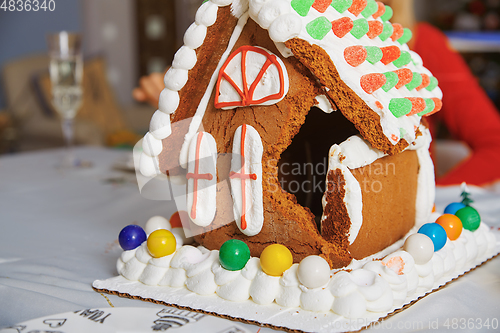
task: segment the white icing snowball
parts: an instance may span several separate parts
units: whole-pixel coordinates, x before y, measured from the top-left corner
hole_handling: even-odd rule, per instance
[[[175,228],[174,227],[171,231],[177,239],[180,240],[183,245],[188,245],[193,243],[194,241],[193,237],[186,237],[186,235],[183,228],[179,227]]]
[[[196,51],[187,46],[182,46],[176,53],[173,60],[172,65],[175,68],[190,70],[195,66],[197,62],[197,58]]]
[[[199,25],[195,23],[193,23],[187,30],[185,33],[184,38],[184,45],[194,50],[201,46],[203,43],[205,39],[207,31],[207,27],[203,25]]]
[[[169,268],[154,266],[156,265],[149,264],[144,270],[139,278],[139,281],[147,285],[153,286],[157,285],[166,273],[168,269]]]
[[[300,297],[300,301],[301,307],[307,310],[317,312],[326,312],[330,310],[334,301],[334,297],[328,289],[312,289],[303,292]]]
[[[176,288],[179,288],[184,287],[187,278],[185,270],[180,268],[174,268],[170,267],[167,271],[165,275],[160,281],[157,285],[164,286],[168,286]]]
[[[302,22],[300,18],[296,15],[292,13],[279,16],[269,27],[269,35],[271,39],[275,42],[284,42],[294,37],[298,36],[302,28]]]
[[[183,69],[171,68],[170,68],[165,75],[164,80],[165,86],[166,88],[176,92],[182,89],[186,83],[188,79],[188,71]]]
[[[173,91],[169,89],[163,89],[160,95],[159,100],[159,110],[165,113],[170,114],[174,113],[177,109],[179,105],[180,101],[179,93],[177,91]]]
[[[153,136],[157,139],[161,140],[169,136],[172,132],[171,127],[170,116],[158,110],[153,114],[150,124],[150,131]]]
[[[465,245],[461,240],[462,239],[466,237],[461,237],[456,241],[452,241],[454,242],[448,241],[453,244],[454,244],[454,249],[453,251],[455,259],[455,269],[462,269],[464,266],[466,262],[467,258],[467,253]],[[463,230],[461,236],[463,236],[465,230]]]
[[[300,262],[297,273],[300,282],[305,286],[310,289],[318,288],[326,284],[330,279],[330,267],[326,260],[319,256],[312,255],[305,258]]]
[[[198,9],[196,13],[195,20],[196,24],[201,25],[207,26],[208,27],[212,25],[216,22],[217,18],[217,16],[218,6],[212,2],[208,1],[204,3],[198,8]]]
[[[157,139],[149,132],[144,136],[142,143],[143,152],[147,155],[150,156],[158,156],[161,152],[163,148],[161,140]]]
[[[162,229],[171,230],[171,226],[169,221],[165,218],[161,216],[153,216],[146,222],[145,229],[146,234],[148,235],[157,230]]]
[[[404,244],[403,249],[407,252],[411,254],[414,259],[416,264],[422,265],[428,262],[432,257],[434,253],[434,246],[432,240],[427,236],[420,233],[416,233],[409,236],[406,240]]]
[[[363,296],[358,292],[356,291],[344,296],[336,297],[333,303],[332,307],[332,311],[343,316],[347,318],[360,318],[365,315],[366,311],[366,302]]]
[[[235,0],[209,0],[212,2],[217,5],[222,7],[230,4]]]
[[[259,13],[263,5],[269,1],[270,0],[249,0],[249,13],[250,17],[256,21]]]
[[[140,169],[141,173],[146,177],[153,177],[159,174],[160,174],[159,166],[159,162],[157,158],[158,157],[153,157],[149,156],[144,153],[141,153],[140,162],[139,161]]]
[[[239,19],[240,18],[246,13],[248,12],[249,6],[248,0],[233,0],[231,7],[231,14],[235,17]]]
[[[262,28],[268,29],[271,24],[280,16],[289,13],[291,9],[290,3],[283,1],[271,1],[263,5],[258,15],[257,20]]]

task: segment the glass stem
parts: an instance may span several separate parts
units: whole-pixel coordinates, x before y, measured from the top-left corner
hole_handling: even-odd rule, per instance
[[[66,163],[70,166],[72,166],[74,161],[73,151],[74,129],[73,125],[74,123],[73,118],[63,118],[62,121],[62,130],[65,141],[66,147]]]

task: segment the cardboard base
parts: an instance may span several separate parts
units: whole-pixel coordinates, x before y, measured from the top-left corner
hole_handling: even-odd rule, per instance
[[[212,315],[227,319],[238,321],[290,332],[334,332],[359,331],[378,321],[383,320],[402,311],[426,296],[440,289],[449,283],[474,270],[500,254],[500,232],[495,229],[494,233],[497,239],[497,245],[493,253],[477,259],[473,264],[460,271],[456,271],[435,282],[433,288],[426,292],[416,293],[407,298],[402,306],[393,308],[389,311],[379,313],[367,312],[365,318],[349,319],[331,312],[324,313],[307,311],[300,308],[287,308],[274,303],[267,305],[259,305],[250,300],[243,302],[233,302],[225,300],[215,294],[208,296],[202,296],[192,292],[185,288],[175,288],[164,286],[147,286],[140,282],[128,280],[120,275],[106,280],[95,280],[92,287],[97,291],[151,302]]]

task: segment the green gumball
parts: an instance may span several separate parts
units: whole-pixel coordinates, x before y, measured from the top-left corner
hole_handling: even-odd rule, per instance
[[[221,247],[219,251],[219,260],[223,268],[230,271],[237,271],[243,269],[250,258],[250,251],[247,245],[242,241],[234,239],[225,242]]]
[[[466,206],[466,207],[459,209],[455,214],[461,221],[464,229],[466,229],[470,231],[474,231],[478,229],[480,225],[481,219],[481,218],[477,210],[470,206]]]

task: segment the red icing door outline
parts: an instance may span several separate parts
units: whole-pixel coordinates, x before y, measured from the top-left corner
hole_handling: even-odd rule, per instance
[[[241,225],[241,229],[244,230],[248,227],[247,226],[245,215],[246,209],[246,194],[245,181],[248,179],[257,180],[257,174],[245,174],[245,149],[244,149],[247,127],[246,129],[246,124],[242,124],[241,143],[241,172],[237,172],[231,171],[229,177],[232,179],[237,178],[241,178],[242,194],[242,208]]]
[[[279,100],[285,95],[285,83],[283,70],[275,55],[269,53],[261,48],[246,45],[240,47],[230,55],[220,70],[216,86],[215,107],[218,108],[257,105],[272,100]],[[253,96],[255,89],[269,67],[274,64],[277,67],[280,81],[280,90],[278,93],[267,96],[258,100],[254,100]],[[249,51],[258,53],[265,56],[267,59],[265,63],[250,87],[248,88],[246,76],[246,56]],[[243,85],[243,92],[229,75],[225,73],[225,70],[233,58],[240,52],[242,56],[241,61],[241,66]],[[242,101],[223,102],[219,102],[220,90],[220,85],[223,78],[236,90]]]
[[[194,179],[193,190],[193,203],[190,215],[192,219],[196,219],[196,211],[198,192],[198,180],[200,179],[213,180],[213,175],[209,173],[203,174],[199,174],[199,162],[200,148],[203,135],[203,132],[199,132],[197,138],[196,150],[195,169],[194,173],[187,173],[186,176],[187,179]]]

